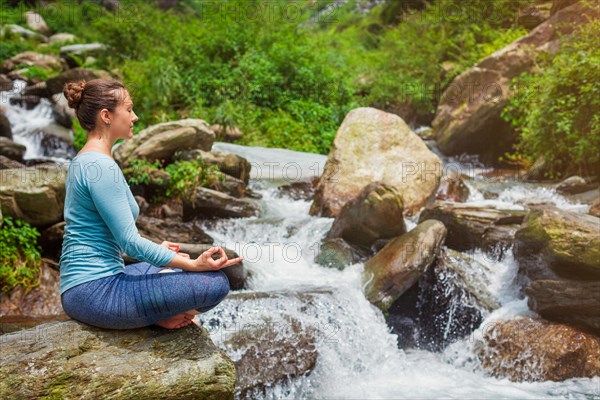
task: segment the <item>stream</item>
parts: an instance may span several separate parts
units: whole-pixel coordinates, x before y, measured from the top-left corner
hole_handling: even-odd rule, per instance
[[[323,238],[333,223],[333,219],[309,216],[311,201],[295,200],[279,193],[277,187],[299,180],[306,180],[321,174],[327,158],[321,155],[302,153],[287,150],[244,146],[220,142],[214,144],[213,150],[231,152],[244,157],[253,164],[249,187],[263,196],[260,201],[263,211],[260,217],[203,222],[203,227],[217,244],[232,249],[245,258],[244,263],[251,274],[245,293],[264,292],[273,295],[248,301],[232,292],[218,307],[200,316],[201,324],[207,328],[215,344],[224,349],[235,362],[241,356],[227,344],[227,338],[251,326],[265,324],[285,335],[286,315],[316,331],[317,363],[310,375],[275,385],[251,396],[269,399],[288,398],[292,399],[333,398],[345,399],[383,398],[537,399],[544,398],[597,399],[600,394],[600,377],[589,379],[573,379],[562,382],[517,383],[489,376],[481,369],[472,345],[492,321],[514,316],[536,315],[527,307],[527,299],[519,298],[515,281],[517,266],[510,252],[498,262],[478,250],[468,256],[489,267],[483,270],[491,286],[490,291],[501,308],[486,314],[481,326],[470,335],[449,345],[441,352],[398,348],[397,338],[388,327],[381,311],[367,301],[362,290],[362,264],[355,264],[340,270],[320,266],[313,261]],[[548,185],[528,183],[514,179],[502,180],[484,177],[489,170],[471,160],[442,157],[445,168],[459,168],[472,178],[465,181],[471,192],[467,203],[506,209],[523,209],[523,203],[532,201],[549,202],[576,212],[587,212],[589,206],[575,203],[559,195]],[[44,149],[40,142],[38,130],[53,120],[50,103],[44,100],[32,110],[26,110],[18,105],[3,101],[13,130],[14,140],[28,147],[25,159],[44,158]],[[417,215],[406,220],[408,230],[416,227]],[[63,158],[52,158],[58,162],[69,162]],[[310,301],[304,301],[304,294],[310,294]],[[4,99],[12,95],[3,92]],[[427,143],[436,152],[433,143]]]

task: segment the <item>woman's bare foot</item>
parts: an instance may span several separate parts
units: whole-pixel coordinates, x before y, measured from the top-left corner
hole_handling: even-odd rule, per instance
[[[155,325],[157,325],[167,329],[178,329],[188,325],[194,323],[193,316],[187,313],[181,313],[170,318],[156,323]]]

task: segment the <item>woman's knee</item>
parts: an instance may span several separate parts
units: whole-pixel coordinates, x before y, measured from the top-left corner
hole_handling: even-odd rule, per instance
[[[218,298],[218,302],[220,302],[226,297],[230,290],[230,284],[228,279],[226,275],[223,271],[213,271],[216,275],[215,282],[215,294]]]

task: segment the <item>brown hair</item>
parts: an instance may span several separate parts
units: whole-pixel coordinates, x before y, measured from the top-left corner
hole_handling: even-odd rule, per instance
[[[125,98],[124,92],[126,89],[124,85],[116,80],[106,79],[94,79],[87,82],[83,80],[76,82],[71,82],[64,84],[63,93],[68,102],[69,107],[74,108],[78,119],[82,128],[89,132],[95,128],[99,111],[105,108],[114,113],[116,108]]]

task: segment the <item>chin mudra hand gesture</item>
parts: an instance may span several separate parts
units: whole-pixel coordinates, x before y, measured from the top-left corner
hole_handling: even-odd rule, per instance
[[[232,265],[242,261],[244,257],[240,257],[232,259],[228,259],[224,249],[221,247],[213,246],[204,252],[196,259],[191,259],[189,254],[179,252],[180,246],[176,243],[164,241],[160,245],[174,251],[180,256],[189,259],[190,267],[183,269],[190,271],[215,271]],[[219,253],[220,258],[214,259],[213,255]]]

